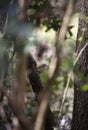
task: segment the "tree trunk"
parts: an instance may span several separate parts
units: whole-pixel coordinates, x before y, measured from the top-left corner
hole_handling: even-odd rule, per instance
[[[83,91],[82,88],[83,85],[88,84],[88,46],[87,46],[80,57],[80,59],[79,59],[77,67],[76,66],[74,85],[74,102],[73,113],[72,126],[71,130],[88,130],[88,91]],[[77,55],[80,51],[88,41],[88,20],[86,21],[87,16],[88,18],[88,0],[80,0],[78,5],[80,9],[81,14],[80,15],[79,26],[77,40],[76,45],[76,49]]]

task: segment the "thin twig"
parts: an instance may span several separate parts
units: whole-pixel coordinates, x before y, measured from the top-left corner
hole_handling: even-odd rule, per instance
[[[66,85],[63,96],[61,105],[60,110],[59,117],[60,117],[63,110],[63,106],[65,101],[67,92],[69,87],[70,82],[72,77],[74,77],[73,72],[73,67],[72,70],[69,72],[67,81]],[[74,68],[77,63],[84,50],[85,50],[88,45],[88,41],[80,51],[73,64],[73,66]]]
[[[78,54],[78,55],[75,60],[73,64],[73,66],[75,66],[83,52],[88,45],[88,41],[83,47]]]

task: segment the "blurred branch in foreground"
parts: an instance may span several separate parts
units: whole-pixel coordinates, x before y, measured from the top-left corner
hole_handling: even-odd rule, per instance
[[[51,92],[51,88],[54,78],[56,78],[57,68],[58,70],[61,60],[60,56],[61,54],[61,44],[59,44],[65,40],[65,37],[69,23],[72,15],[73,9],[73,0],[69,0],[69,4],[68,4],[67,8],[63,21],[60,31],[57,36],[56,45],[56,57],[54,57],[56,60],[55,64],[55,68],[54,68],[51,76],[48,82],[47,83],[46,89],[45,90],[43,94],[42,95],[43,98],[41,103],[40,106],[39,111],[36,122],[35,126],[35,130],[41,130],[43,122],[44,117],[47,107],[49,99]]]

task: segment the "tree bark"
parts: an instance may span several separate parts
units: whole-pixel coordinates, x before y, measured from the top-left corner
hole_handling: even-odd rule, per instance
[[[74,79],[74,102],[73,111],[72,126],[71,130],[88,130],[88,91],[84,91],[83,92],[82,87],[84,84],[88,84],[88,45],[83,52],[80,58],[79,59],[78,63],[76,67],[76,70],[74,70],[76,75]],[[80,8],[79,12],[80,11],[81,12],[80,15],[79,24],[77,40],[76,45],[76,49],[77,55],[80,51],[88,41],[88,22],[84,19],[86,19],[87,16],[88,18],[88,0],[80,0],[78,4],[78,5]]]

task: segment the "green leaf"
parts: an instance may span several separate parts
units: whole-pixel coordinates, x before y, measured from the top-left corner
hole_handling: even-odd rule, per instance
[[[78,39],[79,42],[82,42],[83,41],[83,37],[81,35]]]
[[[84,84],[82,87],[83,92],[84,91],[88,91],[88,84]]]

